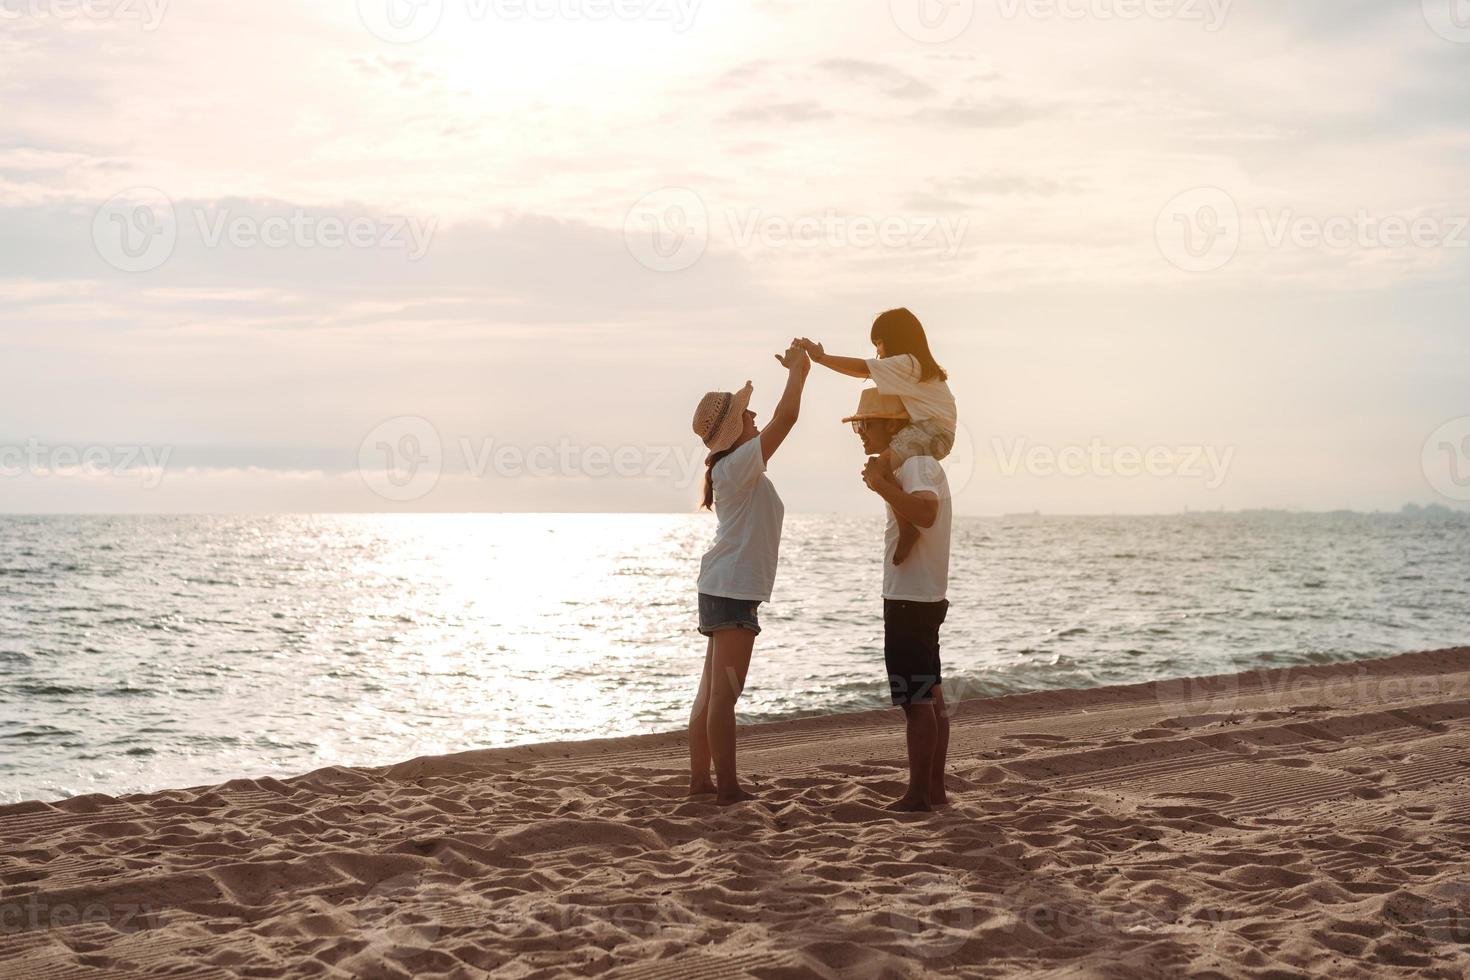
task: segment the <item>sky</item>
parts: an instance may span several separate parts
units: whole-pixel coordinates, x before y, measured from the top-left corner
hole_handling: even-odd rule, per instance
[[[755,382],[753,405],[764,422],[785,380],[772,355],[805,335],[836,353],[869,356],[872,317],[901,304],[921,317],[958,400],[962,427],[949,470],[958,513],[1146,513],[1259,507],[1396,509],[1406,502],[1470,506],[1470,7],[1462,0],[1315,0],[1251,5],[1214,0],[298,0],[254,6],[203,0],[0,0],[0,511],[690,511],[704,457],[689,422],[701,394]],[[791,511],[871,512],[857,437],[839,422],[857,402],[859,383],[814,367],[799,425],[768,470]]]

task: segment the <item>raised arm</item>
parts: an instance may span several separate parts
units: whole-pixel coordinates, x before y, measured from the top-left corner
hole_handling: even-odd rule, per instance
[[[862,379],[869,379],[870,372],[865,359],[826,354],[821,344],[802,337],[800,344],[813,361],[846,376]]]
[[[810,369],[810,360],[805,350],[793,342],[784,355],[776,355],[776,360],[789,370],[787,384],[770,420],[760,434],[762,456],[767,462],[782,444],[798,419],[801,399],[806,379]]]

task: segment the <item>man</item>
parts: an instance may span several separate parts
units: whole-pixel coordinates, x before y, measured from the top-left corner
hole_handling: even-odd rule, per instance
[[[856,414],[842,421],[852,423],[869,457],[862,474],[865,484],[887,503],[883,589],[885,642],[884,651],[893,704],[904,710],[909,768],[908,791],[888,808],[899,811],[929,811],[933,806],[947,803],[944,774],[950,729],[941,688],[939,630],[948,610],[947,587],[951,524],[951,500],[944,470],[934,458],[920,455],[905,461],[896,473],[891,472],[875,457],[887,449],[893,437],[909,421],[901,399],[865,388]],[[899,517],[923,529],[903,564],[893,563],[899,537]]]

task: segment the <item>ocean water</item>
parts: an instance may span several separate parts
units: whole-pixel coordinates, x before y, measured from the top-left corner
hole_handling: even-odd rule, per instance
[[[199,785],[245,775],[288,775],[331,764],[383,765],[419,755],[557,739],[626,735],[681,727],[700,671],[705,642],[693,630],[697,564],[713,525],[704,515],[357,515],[349,516],[0,517],[0,802]],[[950,616],[943,635],[947,690],[965,697],[1086,686],[1377,656],[1470,643],[1470,520],[1383,516],[1262,514],[1137,517],[956,519]],[[766,608],[741,717],[753,722],[886,705],[881,655],[880,519],[791,515],[787,520],[776,601]]]

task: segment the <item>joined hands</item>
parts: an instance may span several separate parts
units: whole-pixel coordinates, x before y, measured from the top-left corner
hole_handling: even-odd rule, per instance
[[[811,361],[807,350],[799,339],[794,339],[784,355],[780,354],[774,355],[778,363],[789,370],[793,370],[803,375],[809,373]]]

